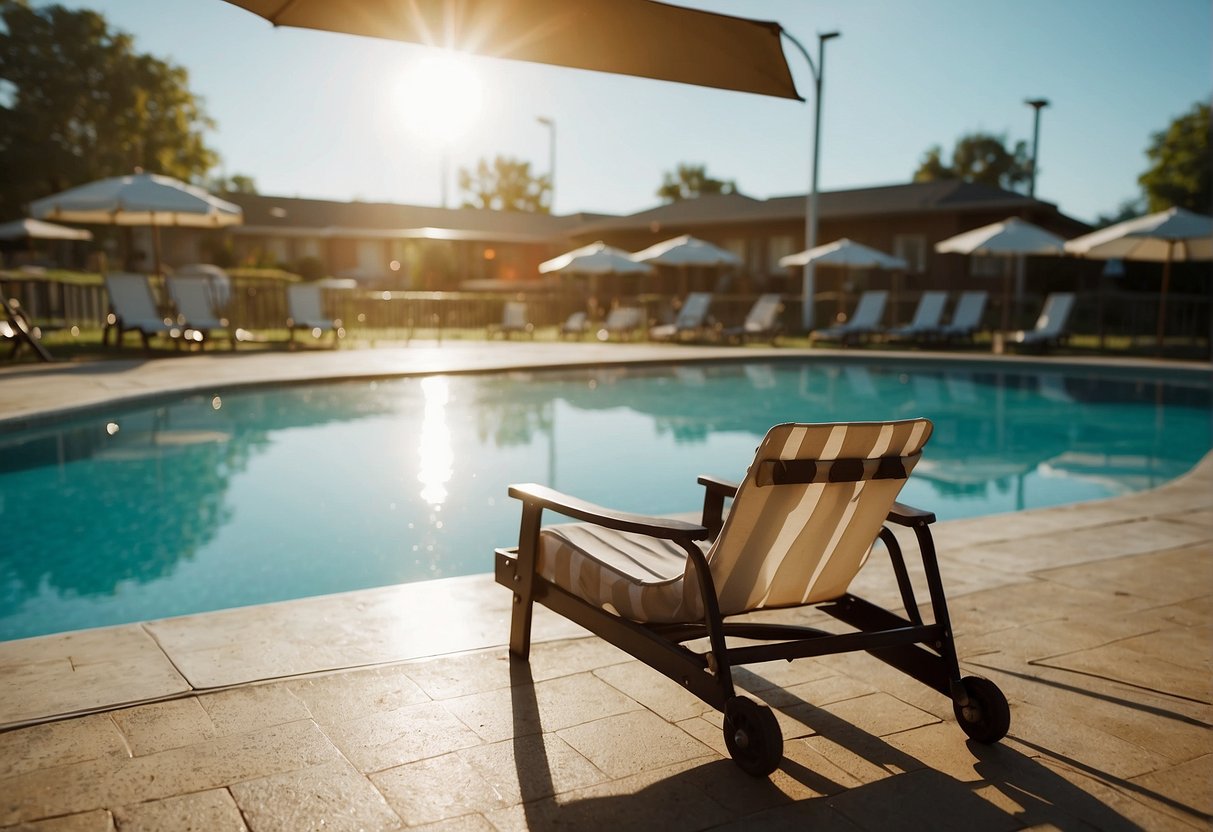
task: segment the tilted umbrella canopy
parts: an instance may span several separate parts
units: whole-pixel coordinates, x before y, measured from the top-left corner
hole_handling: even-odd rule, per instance
[[[170,177],[153,174],[138,173],[95,181],[31,202],[30,212],[35,218],[84,223],[135,226],[168,226],[219,227],[242,223],[242,212],[239,206],[213,196],[204,190]]]
[[[652,264],[674,266],[741,266],[742,259],[735,253],[689,235],[683,235],[656,244],[631,255],[633,260]]]
[[[93,236],[91,232],[83,229],[75,229],[33,219],[23,219],[0,224],[0,239],[6,240],[25,239],[82,240],[91,240]]]
[[[633,274],[649,273],[653,270],[648,264],[635,262],[627,252],[599,241],[565,253],[540,264],[538,269],[542,273],[557,273],[590,275]]]
[[[644,0],[226,0],[278,25],[330,31],[450,48],[486,56],[616,73],[794,99],[799,99],[780,43],[780,25]]]
[[[811,262],[819,266],[838,266],[853,268],[904,269],[908,266],[905,260],[853,241],[847,238],[842,238],[836,241],[818,246],[812,249],[783,257],[779,261],[780,267],[801,267]]]
[[[1201,215],[1176,207],[1157,213],[1122,222],[1074,239],[1066,243],[1066,250],[1073,254],[1102,259],[1108,258],[1160,262],[1164,264],[1160,290],[1156,342],[1156,347],[1161,351],[1164,342],[1166,301],[1169,285],[1171,263],[1177,261],[1213,261],[1213,217]]]
[[[1000,222],[981,227],[943,240],[935,245],[936,252],[984,255],[1010,255],[1061,254],[1065,245],[1064,238],[1028,222],[1013,217]]]
[[[1198,261],[1213,260],[1213,217],[1196,214],[1181,208],[1172,208],[1166,211],[1122,222],[1068,241],[1064,247],[1069,253],[1102,259],[1122,259],[1159,262],[1193,260]]]

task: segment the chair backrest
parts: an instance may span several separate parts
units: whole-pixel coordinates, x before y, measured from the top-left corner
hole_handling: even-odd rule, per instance
[[[680,329],[691,329],[701,327],[705,322],[712,298],[712,293],[696,292],[688,295],[676,318],[675,326]]]
[[[502,327],[508,329],[525,329],[527,325],[527,303],[519,301],[511,301],[505,303],[503,310],[502,323]]]
[[[764,332],[774,328],[781,306],[781,295],[776,293],[761,295],[754,303],[745,320],[744,324],[745,330]]]
[[[943,311],[947,298],[947,293],[943,291],[926,291],[921,295],[910,326],[914,328],[929,328],[938,326],[942,318]]]
[[[642,310],[636,307],[617,307],[609,312],[604,325],[607,330],[612,331],[631,330],[639,327],[642,319]]]
[[[870,552],[888,513],[932,432],[932,424],[924,419],[885,422],[820,424],[782,424],[771,428],[762,441],[722,527],[707,556],[723,614],[817,602],[842,596]]]
[[[855,310],[847,325],[853,327],[873,327],[879,325],[880,321],[883,316],[888,294],[886,290],[868,290],[862,294]]]
[[[111,307],[117,316],[127,322],[144,322],[162,320],[162,316],[157,306],[148,277],[144,275],[125,273],[111,273],[105,276],[105,283]]]
[[[584,311],[575,311],[569,315],[561,328],[565,331],[580,331],[586,328],[587,322],[587,313]]]
[[[1051,293],[1047,298],[1041,313],[1036,322],[1035,329],[1038,333],[1053,335],[1065,332],[1075,299],[1074,293]]]
[[[989,292],[982,290],[975,290],[962,292],[948,327],[965,330],[973,330],[979,328],[981,324]]]
[[[207,278],[200,276],[188,276],[172,275],[165,280],[170,297],[180,314],[184,316],[187,323],[197,326],[207,323],[218,323],[213,307],[211,286]]]
[[[287,287],[288,315],[296,323],[315,324],[326,320],[321,308],[321,290],[319,286],[310,284],[293,284]]]

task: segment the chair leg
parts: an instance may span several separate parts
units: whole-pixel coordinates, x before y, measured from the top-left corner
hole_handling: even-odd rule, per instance
[[[542,507],[536,504],[524,502],[521,521],[511,620],[510,652],[522,660],[527,660],[529,655],[534,597],[534,581]]]

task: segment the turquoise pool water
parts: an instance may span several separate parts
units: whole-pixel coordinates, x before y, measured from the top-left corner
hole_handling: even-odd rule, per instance
[[[930,417],[937,429],[902,499],[950,519],[1093,499],[1151,487],[1186,472],[1212,445],[1209,376],[1014,370],[1008,366],[817,360],[437,377],[219,391],[130,407],[116,407],[0,438],[0,515],[6,544],[0,554],[0,640],[490,570],[492,548],[516,539],[519,506],[505,495],[509,482],[536,481],[623,510],[658,513],[694,510],[701,504],[698,473],[740,478],[762,433],[774,422]]]

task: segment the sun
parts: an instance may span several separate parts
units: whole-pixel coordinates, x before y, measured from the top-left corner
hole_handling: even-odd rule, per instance
[[[399,115],[408,128],[436,142],[448,143],[460,137],[472,127],[480,115],[483,91],[480,78],[468,58],[460,53],[444,50],[432,50],[408,65],[400,77],[398,97]]]

